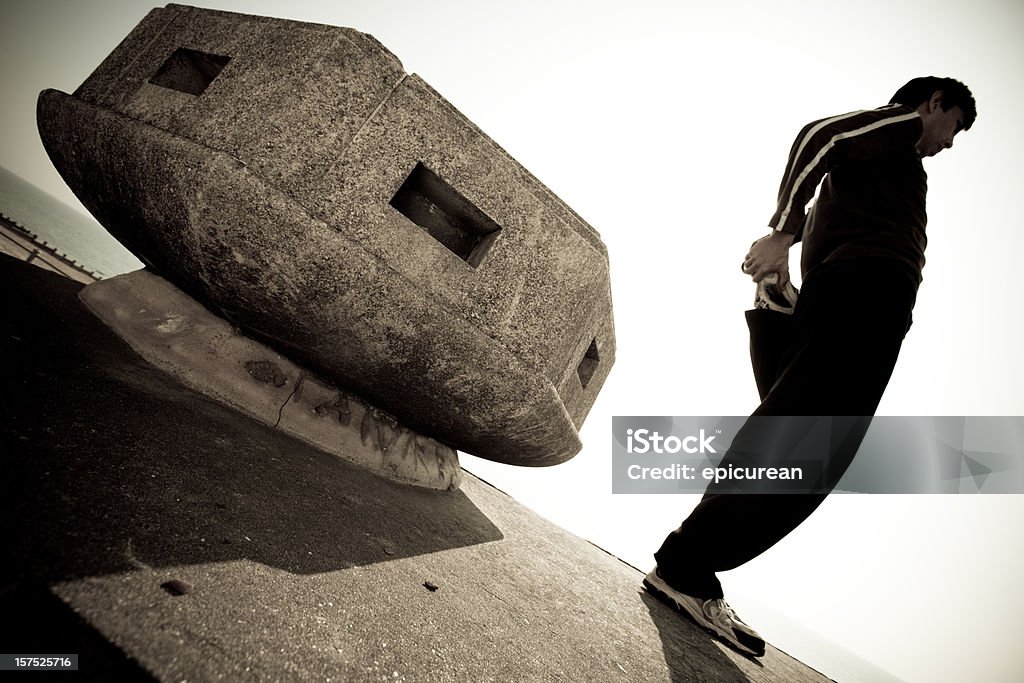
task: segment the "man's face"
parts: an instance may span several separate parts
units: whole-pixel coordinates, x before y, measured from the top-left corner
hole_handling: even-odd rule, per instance
[[[923,132],[916,146],[919,155],[923,157],[935,156],[944,149],[952,146],[954,136],[963,129],[964,121],[964,114],[959,106],[954,106],[947,110],[942,109],[940,104],[921,113]]]

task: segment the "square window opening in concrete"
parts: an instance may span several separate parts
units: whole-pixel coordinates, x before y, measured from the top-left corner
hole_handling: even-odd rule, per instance
[[[582,387],[586,388],[594,374],[600,362],[596,340],[595,337],[591,342],[583,358],[577,367],[577,371]]]
[[[501,227],[477,207],[422,163],[418,163],[390,201],[390,205],[451,251],[475,268],[479,266],[496,239]]]
[[[196,96],[201,95],[229,62],[231,57],[205,53],[186,48],[178,48],[163,64],[149,82],[156,85]]]

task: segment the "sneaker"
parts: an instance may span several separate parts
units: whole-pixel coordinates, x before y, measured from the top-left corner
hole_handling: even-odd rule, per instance
[[[702,599],[684,594],[674,589],[663,579],[656,568],[644,578],[643,585],[647,591],[682,612],[686,613],[700,626],[716,634],[741,652],[752,656],[761,657],[765,655],[765,643],[759,634],[741,620],[724,599]]]
[[[757,285],[754,306],[755,308],[771,310],[787,314],[793,314],[799,292],[790,281],[783,288],[778,285],[778,274],[772,274],[767,276]]]

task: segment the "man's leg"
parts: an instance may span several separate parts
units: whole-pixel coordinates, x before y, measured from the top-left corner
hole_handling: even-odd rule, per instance
[[[797,337],[778,379],[753,416],[827,415],[850,416],[873,416],[895,364],[917,291],[909,277],[885,261],[853,261],[830,265],[806,279],[797,307]],[[768,549],[806,519],[825,497],[823,493],[779,494],[722,493],[710,487],[701,502],[677,530],[671,533],[655,555],[660,575],[681,592],[707,599],[722,598],[722,590],[715,573],[739,566]],[[836,453],[821,491],[831,490],[846,470],[868,426],[866,421],[849,429],[844,444]],[[787,461],[786,439],[775,439],[764,455],[774,464]],[[798,430],[800,421],[784,421]]]

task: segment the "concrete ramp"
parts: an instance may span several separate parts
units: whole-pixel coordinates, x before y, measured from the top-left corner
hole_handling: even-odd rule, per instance
[[[0,599],[7,652],[79,653],[79,674],[88,679],[154,678],[159,680],[504,681],[816,681],[828,679],[772,647],[760,661],[737,654],[641,591],[642,572],[542,519],[501,492],[467,473],[459,491],[426,490],[387,481],[193,392],[142,360],[83,307],[76,296],[80,285],[7,258],[0,266],[5,315],[0,320],[0,347],[4,361],[1,440],[6,470],[0,488],[5,532]]]

